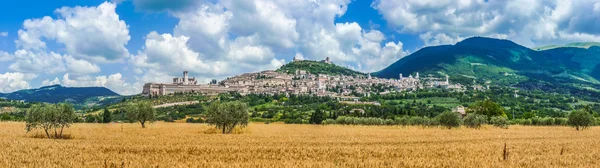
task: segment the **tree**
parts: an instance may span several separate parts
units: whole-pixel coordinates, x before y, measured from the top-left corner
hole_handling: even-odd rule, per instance
[[[487,118],[485,115],[481,115],[473,113],[469,113],[463,120],[465,126],[469,128],[473,128],[478,129],[482,126],[481,125],[485,124],[487,120]]]
[[[146,122],[152,122],[156,121],[155,110],[150,103],[142,102],[144,103],[130,103],[125,107],[126,109],[127,115],[130,121],[136,121],[140,123],[143,129],[145,126]]]
[[[313,112],[309,121],[309,123],[314,124],[322,124],[323,118],[324,120],[324,112],[319,108],[318,108],[314,111],[316,112]]]
[[[110,123],[112,120],[112,115],[110,111],[106,108],[105,108],[103,112],[103,123]]]
[[[215,101],[209,105],[206,116],[207,117],[206,122],[211,125],[215,125],[217,129],[221,129],[223,134],[227,134],[231,133],[236,126],[242,127],[246,127],[248,124],[248,107],[245,103],[237,102],[239,101],[222,103],[219,101]]]
[[[476,103],[472,106],[467,109],[468,114],[469,113],[474,113],[482,115],[486,115],[489,119],[490,118],[494,116],[506,116],[505,112],[503,107],[489,99],[486,99],[488,100],[478,102]]]
[[[439,124],[442,126],[447,127],[445,128],[450,129],[454,127],[459,127],[460,125],[460,121],[461,121],[457,113],[456,113],[448,111],[442,113],[437,116],[437,120],[439,120]]]
[[[508,119],[507,117],[499,116],[495,116],[490,119],[490,124],[494,125],[493,126],[501,128],[508,129],[509,124],[510,124]]]
[[[63,132],[64,128],[70,127],[76,118],[74,110],[71,104],[64,103],[59,104],[51,105],[33,105],[27,112],[25,122],[26,120],[26,128],[27,132],[37,129],[43,129],[45,133],[48,138],[63,138]],[[52,130],[54,130],[54,136],[51,135]]]
[[[594,121],[594,119],[592,115],[584,110],[578,110],[570,113],[568,117],[568,124],[571,126],[575,127],[577,131],[585,129],[586,128],[593,125]]]

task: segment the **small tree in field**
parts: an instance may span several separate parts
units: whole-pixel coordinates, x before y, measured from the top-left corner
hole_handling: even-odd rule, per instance
[[[227,134],[231,133],[233,129],[237,126],[244,127],[248,125],[248,107],[246,104],[239,102],[229,102],[223,103],[216,101],[209,105],[206,116],[207,118],[206,122],[211,125],[215,125],[217,129],[221,129],[223,134]]]
[[[63,132],[64,128],[70,127],[76,118],[74,110],[71,104],[62,103],[61,104],[51,105],[33,105],[27,112],[25,120],[26,122],[26,128],[27,132],[37,129],[43,129],[45,133],[48,138],[63,138]],[[52,135],[52,130],[54,131],[53,136]]]
[[[110,123],[112,120],[112,115],[110,111],[106,108],[105,108],[103,112],[103,123]]]
[[[442,126],[447,127],[445,128],[449,129],[460,126],[460,122],[461,120],[457,113],[446,111],[448,112],[444,112],[438,115],[437,118],[439,120],[439,124]]]
[[[155,110],[150,103],[131,103],[127,105],[125,109],[127,113],[127,115],[130,121],[136,121],[140,123],[143,129],[145,126],[146,122],[152,122],[156,121]]]
[[[593,116],[589,113],[585,111],[581,110],[577,110],[570,113],[568,117],[568,123],[569,125],[575,127],[579,132],[580,128],[582,130],[594,124],[594,120]]]

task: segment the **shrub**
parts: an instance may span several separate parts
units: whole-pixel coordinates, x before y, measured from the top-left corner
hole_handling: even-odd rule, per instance
[[[324,120],[322,124],[325,125],[330,125],[337,124],[336,120],[332,119],[328,119]]]
[[[554,118],[544,118],[542,121],[543,125],[550,126],[554,125]]]
[[[473,113],[469,113],[463,120],[464,125],[469,128],[473,128],[478,129],[482,126],[481,125],[485,124],[487,120],[487,118],[485,115],[481,115]]]
[[[410,120],[409,122],[410,118],[408,116],[405,116],[401,117],[396,117],[396,123],[399,125],[406,126],[410,124]]]
[[[496,127],[507,129],[509,125],[509,121],[508,118],[501,116],[493,116],[495,117],[491,117],[490,121],[490,125],[491,124]]]
[[[554,121],[555,122],[554,125],[564,126],[568,125],[568,120],[565,118],[555,118]]]
[[[392,125],[396,125],[397,124],[394,120],[390,119],[385,119],[384,122],[385,125],[390,125],[388,126]]]
[[[542,119],[538,117],[534,117],[530,119],[531,121],[531,125],[538,126],[542,125]]]
[[[423,121],[423,117],[422,117],[412,116],[414,117],[410,117],[409,121],[410,125],[414,125],[412,126],[418,125],[422,125],[424,120]]]
[[[461,123],[459,122],[461,121],[460,118],[457,113],[447,111],[440,114],[436,117],[439,121],[439,124],[444,127],[448,129],[450,129],[454,127],[459,127]]]
[[[570,113],[568,117],[568,123],[569,125],[575,127],[579,132],[580,128],[582,130],[588,127],[593,125],[595,121],[592,115],[589,113],[585,111],[581,110],[577,110]]]
[[[523,122],[522,126],[523,125],[528,125],[526,126],[532,125],[532,120],[530,119],[524,119]]]
[[[348,117],[344,116],[340,116],[336,118],[336,122],[337,124],[341,124],[344,125],[349,123],[346,123],[346,118]]]

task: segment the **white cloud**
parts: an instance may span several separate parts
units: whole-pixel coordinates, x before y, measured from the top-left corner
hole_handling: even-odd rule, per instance
[[[8,36],[8,32],[0,32],[0,37],[4,37]]]
[[[2,51],[0,51],[0,62],[2,62],[12,60],[12,55],[9,54],[9,53]]]
[[[8,66],[11,70],[19,72],[43,74],[54,74],[64,72],[69,72],[74,74],[81,75],[96,73],[100,72],[100,67],[92,63],[85,60],[76,59],[69,55],[63,55],[53,52],[47,53],[43,51],[38,51],[16,50],[14,56],[14,62]],[[0,57],[2,54],[0,52]]]
[[[0,74],[0,92],[3,93],[7,93],[19,90],[25,89],[29,89],[30,87],[28,81],[33,79],[37,77],[37,75],[31,74],[27,74],[16,72],[7,72],[3,74]]]
[[[16,50],[14,56],[16,61],[10,65],[9,68],[14,71],[20,72],[33,73],[41,73],[52,74],[66,71],[66,68],[62,60],[63,56],[57,53],[52,52],[48,53],[44,52],[36,52],[24,50]]]
[[[128,50],[124,47],[130,39],[128,27],[119,17],[115,12],[116,5],[112,3],[106,2],[96,7],[64,7],[56,10],[55,12],[59,17],[56,19],[46,16],[40,19],[26,19],[23,24],[23,29],[18,31],[19,38],[16,42],[18,47],[27,50],[42,50],[47,48],[46,43],[43,39],[53,40],[64,45],[68,54],[91,61],[108,62],[113,62],[122,60],[129,55]]]
[[[48,86],[53,85],[60,84],[60,80],[57,78],[55,78],[55,79],[51,81],[47,79],[43,81],[42,80],[42,85],[40,86]]]
[[[465,37],[476,36],[486,36],[510,39],[527,46],[537,46],[551,44],[559,44],[577,41],[597,41],[600,37],[600,25],[596,24],[600,21],[600,10],[597,10],[597,1],[587,0],[574,1],[560,0],[545,1],[539,0],[522,1],[518,0],[496,1],[470,0],[455,1],[447,0],[425,0],[415,1],[377,0],[371,6],[379,11],[391,26],[397,28],[399,32],[421,34],[420,38],[428,45],[451,44]]]

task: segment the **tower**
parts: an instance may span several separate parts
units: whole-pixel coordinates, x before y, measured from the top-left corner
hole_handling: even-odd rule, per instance
[[[450,76],[446,75],[446,84],[449,84],[449,77]]]
[[[402,73],[400,73],[399,76],[399,80],[402,80],[403,78]]]
[[[418,79],[419,79],[419,73],[417,71],[416,74],[415,78]]]
[[[183,84],[186,85],[188,84],[188,71],[183,71]]]

